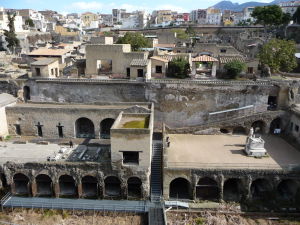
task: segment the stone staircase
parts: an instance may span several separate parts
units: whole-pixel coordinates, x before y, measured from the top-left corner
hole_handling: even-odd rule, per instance
[[[162,161],[162,151],[163,147],[162,142],[161,140],[153,140],[152,151],[151,173],[151,201],[154,202],[160,202],[162,191],[161,193],[162,187],[162,167],[161,169]]]

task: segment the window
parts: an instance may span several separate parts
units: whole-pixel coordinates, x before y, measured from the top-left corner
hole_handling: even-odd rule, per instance
[[[156,66],[156,73],[162,73],[162,66]]]
[[[137,77],[142,77],[144,76],[143,72],[144,74],[143,69],[137,69]]]
[[[17,135],[21,135],[21,128],[20,124],[15,124],[15,128],[16,132]]]
[[[220,49],[221,54],[222,53],[226,53],[227,50],[225,49]]]
[[[295,125],[295,131],[298,132],[299,132],[299,126],[297,125]]]
[[[41,73],[40,68],[35,68],[36,72],[36,76],[41,76]]]
[[[130,76],[130,68],[126,68],[127,77],[129,78]]]
[[[128,151],[124,151],[123,154],[123,164],[139,164],[139,152]]]
[[[51,75],[54,75],[54,69],[52,67],[51,71]]]

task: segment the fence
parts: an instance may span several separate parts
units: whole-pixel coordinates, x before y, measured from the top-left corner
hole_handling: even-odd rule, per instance
[[[165,162],[165,168],[183,168],[188,169],[186,168],[199,169],[251,169],[256,170],[254,169],[260,170],[264,169],[269,170],[275,170],[296,171],[300,171],[300,164],[290,164],[278,165],[274,164],[258,163],[207,163],[187,162]]]
[[[147,202],[143,202],[141,201],[129,204],[128,202],[122,201],[123,203],[121,205],[120,201],[115,201],[103,200],[105,201],[97,200],[90,200],[89,199],[90,203],[86,203],[86,201],[81,199],[69,199],[67,200],[58,198],[54,199],[44,198],[34,198],[10,197],[6,198],[4,197],[1,201],[2,210],[5,206],[5,208],[27,208],[36,209],[34,208],[43,209],[47,209],[74,210],[72,211],[78,210],[82,210],[105,211],[122,212],[143,213],[148,212],[149,206]]]
[[[34,80],[38,82],[74,82],[95,83],[140,83],[169,84],[191,84],[212,85],[218,85],[239,86],[249,85],[264,86],[272,86],[272,82],[264,80],[258,81],[236,81],[214,80],[190,80],[168,79],[149,79],[142,81],[133,80],[121,79],[99,79],[77,78],[30,78],[30,80]]]

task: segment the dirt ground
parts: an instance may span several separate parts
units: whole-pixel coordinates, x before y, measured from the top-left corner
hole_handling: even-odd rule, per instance
[[[194,213],[184,213],[168,212],[167,217],[168,225],[300,225],[300,218],[288,218],[266,217],[268,216],[260,217],[249,217],[237,215],[223,214],[216,214],[208,212]]]
[[[92,212],[75,212],[74,215],[72,211],[45,210],[27,210],[15,209],[13,212],[9,211],[4,212],[0,212],[0,224],[29,225],[140,225],[145,224],[144,217],[143,215],[137,215],[126,213],[110,213],[96,212],[94,216]]]

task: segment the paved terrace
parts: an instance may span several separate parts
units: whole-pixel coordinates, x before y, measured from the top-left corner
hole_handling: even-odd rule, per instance
[[[268,157],[258,158],[248,157],[243,150],[246,140],[246,136],[242,135],[241,136],[223,135],[203,135],[181,134],[170,134],[170,147],[166,149],[167,159],[164,167],[173,168],[226,168],[271,169],[280,169],[284,167],[294,166],[300,163],[300,152],[280,137],[272,135],[262,136],[266,143],[265,142],[265,147],[269,155]]]
[[[29,137],[25,137],[12,139],[12,141],[0,142],[0,164],[5,164],[8,160],[16,163],[37,162],[45,162],[49,156],[53,159],[57,156],[55,161],[73,161],[105,162],[110,161],[109,148],[109,141],[107,140],[72,139],[74,145],[71,149],[68,144],[71,139],[46,139]],[[63,148],[64,149],[64,153],[59,153],[59,150]],[[48,144],[43,144],[43,142],[48,142]]]

